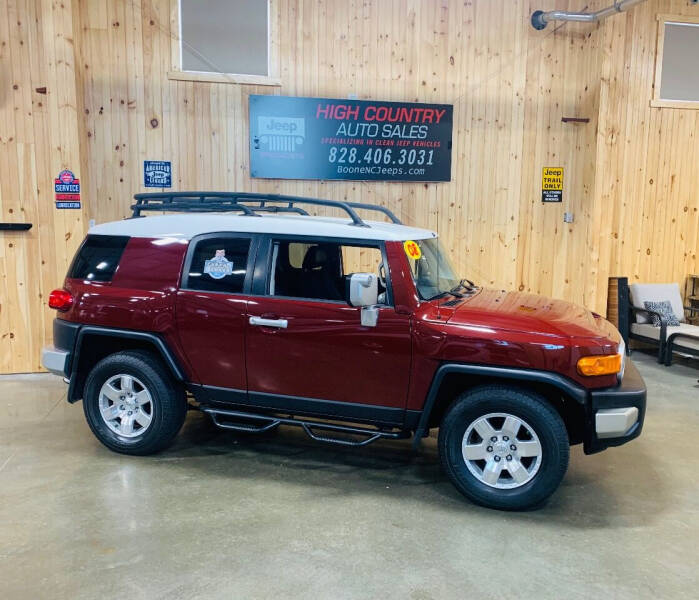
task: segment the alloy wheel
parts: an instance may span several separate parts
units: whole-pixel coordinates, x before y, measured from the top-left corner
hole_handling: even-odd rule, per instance
[[[123,437],[132,438],[140,436],[150,427],[153,417],[153,403],[151,395],[146,386],[134,376],[126,374],[118,374],[108,379],[102,386],[99,393],[99,412],[106,425],[115,433]]]
[[[536,432],[524,419],[508,413],[490,413],[476,419],[467,427],[462,440],[462,454],[467,467],[475,478],[486,485],[498,489],[511,489],[521,487],[533,479],[541,466],[542,456],[542,447]]]

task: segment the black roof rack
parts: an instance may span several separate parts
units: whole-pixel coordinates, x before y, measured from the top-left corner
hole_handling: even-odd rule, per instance
[[[212,192],[192,191],[190,192],[175,192],[141,193],[133,195],[136,203],[131,206],[133,218],[142,216],[142,211],[171,212],[240,212],[247,216],[260,216],[260,212],[277,213],[293,213],[307,216],[308,212],[297,204],[324,206],[345,210],[355,226],[369,227],[360,217],[355,209],[371,210],[383,213],[395,224],[402,224],[393,212],[383,206],[368,204],[272,194],[241,192]]]

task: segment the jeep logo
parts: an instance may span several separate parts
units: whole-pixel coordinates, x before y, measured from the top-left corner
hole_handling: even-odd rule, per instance
[[[256,136],[262,146],[265,146],[267,150],[278,152],[294,152],[299,145],[303,144],[305,136],[305,118],[261,116],[258,119],[258,136]]]

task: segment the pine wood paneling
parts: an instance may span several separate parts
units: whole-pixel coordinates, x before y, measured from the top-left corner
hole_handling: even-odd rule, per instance
[[[462,273],[482,284],[562,297],[605,312],[608,276],[628,276],[631,281],[683,280],[687,273],[698,270],[699,220],[697,125],[699,112],[650,107],[655,74],[656,13],[697,14],[699,9],[678,0],[652,0],[601,24],[553,24],[542,31],[533,31],[528,20],[533,9],[580,9],[580,2],[569,0],[275,0],[280,87],[174,80],[166,75],[177,68],[177,0],[0,0],[0,72],[5,83],[0,92],[0,205],[2,220],[35,222],[30,233],[0,233],[0,372],[37,371],[40,347],[50,338],[51,312],[44,308],[47,293],[59,284],[89,218],[101,222],[127,217],[133,194],[142,190],[143,159],[172,160],[174,188],[265,191],[381,203],[393,209],[406,223],[437,229]],[[427,184],[250,180],[249,176],[247,99],[250,94],[282,94],[452,103],[454,107],[453,170],[451,183]],[[84,212],[56,211],[53,207],[52,178],[64,167],[76,170],[82,181]],[[545,166],[565,167],[564,202],[544,205],[540,200],[541,169]],[[590,118],[587,124],[561,123],[563,116]],[[587,10],[602,8],[610,0],[593,0]],[[563,224],[563,211],[575,213],[573,224]],[[47,95],[34,92],[45,85]]]
[[[53,180],[60,170],[68,167],[77,174],[85,190],[87,174],[81,161],[80,119],[78,113],[82,98],[77,92],[79,83],[75,76],[74,10],[71,0],[55,3],[45,0],[17,0],[0,2],[0,157],[0,220],[7,222],[32,222],[34,227],[28,232],[0,232],[0,373],[35,371],[40,370],[40,348],[51,335],[53,312],[46,307],[47,294],[57,286],[85,232],[84,210],[55,210],[53,202]],[[46,88],[46,93],[36,92],[37,88]]]
[[[594,280],[590,280],[591,298],[589,304],[601,310],[606,300],[605,292],[608,276],[628,276],[630,282],[679,282],[682,289],[687,275],[697,270],[699,246],[699,179],[697,134],[699,130],[699,112],[695,110],[650,107],[650,100],[653,96],[658,12],[699,17],[699,8],[679,0],[646,2],[618,19],[608,19],[603,30],[603,56],[596,159],[595,198],[597,213],[593,230],[599,232]]]

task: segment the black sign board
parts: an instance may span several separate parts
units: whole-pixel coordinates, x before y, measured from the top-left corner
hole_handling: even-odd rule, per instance
[[[251,95],[250,100],[250,161],[252,177],[283,179],[430,181],[450,181],[453,106],[450,105]]]

